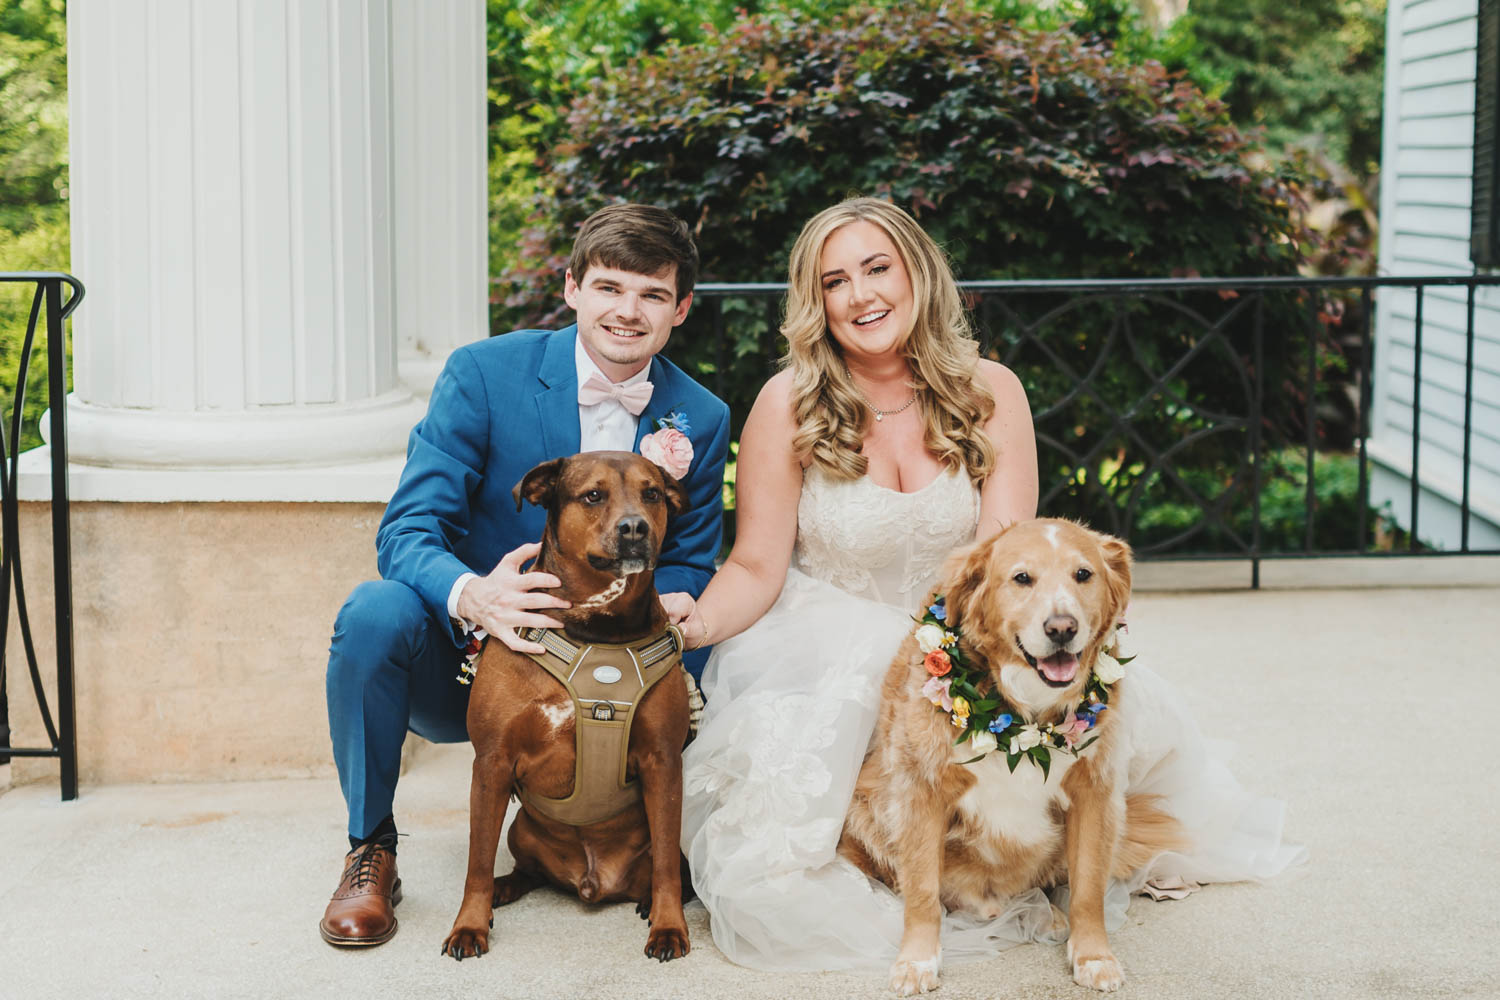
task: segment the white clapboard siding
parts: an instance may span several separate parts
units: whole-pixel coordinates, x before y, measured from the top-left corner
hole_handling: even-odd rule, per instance
[[[1386,275],[1473,274],[1470,246],[1478,0],[1394,0],[1388,8],[1381,222],[1380,274]],[[1466,368],[1469,343],[1466,291],[1460,288],[1430,288],[1423,294],[1418,478],[1421,484],[1419,536],[1450,549],[1459,543],[1456,505],[1461,498],[1465,441],[1466,381],[1473,387],[1467,404],[1472,547],[1500,545],[1500,289],[1482,289],[1475,298],[1472,373]],[[1416,293],[1410,289],[1381,289],[1377,298],[1370,452],[1376,463],[1371,495],[1377,505],[1388,502],[1399,523],[1409,525],[1416,330]]]
[[[1475,91],[1473,80],[1459,80],[1429,86],[1404,88],[1400,95],[1398,103],[1399,114],[1404,119],[1420,117],[1436,112],[1446,115],[1461,113],[1472,115],[1474,111]]]
[[[1398,204],[1393,227],[1397,235],[1407,233],[1418,236],[1425,235],[1458,240],[1467,244],[1470,235],[1471,221],[1469,206],[1437,206],[1417,204]]]
[[[1414,266],[1393,267],[1388,273],[1421,274],[1470,274],[1474,270],[1468,259],[1469,241],[1424,233],[1402,233],[1398,231],[1389,234],[1386,242],[1391,244],[1391,255],[1398,260],[1408,262]]]
[[[1461,208],[1466,214],[1470,207],[1472,192],[1470,179],[1466,174],[1461,177],[1410,174],[1398,177],[1396,184],[1396,203],[1400,211],[1409,206],[1449,206]]]

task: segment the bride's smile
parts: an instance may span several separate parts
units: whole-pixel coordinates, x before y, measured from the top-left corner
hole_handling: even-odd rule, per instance
[[[825,242],[818,265],[828,329],[847,357],[857,359],[887,356],[902,346],[912,330],[914,295],[909,273],[893,240],[878,226],[862,219],[839,228]]]

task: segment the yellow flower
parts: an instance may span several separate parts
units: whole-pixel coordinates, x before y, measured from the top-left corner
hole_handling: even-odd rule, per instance
[[[953,699],[953,710],[955,714],[967,717],[971,711],[970,703],[963,696],[955,696]]]

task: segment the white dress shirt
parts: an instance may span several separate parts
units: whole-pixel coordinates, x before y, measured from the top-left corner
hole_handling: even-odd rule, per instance
[[[633,451],[640,418],[630,414],[618,400],[607,399],[591,405],[578,404],[581,452],[609,450]],[[612,382],[587,353],[581,338],[575,338],[575,362],[578,386],[583,384],[592,373]],[[447,603],[449,618],[462,622],[457,612],[458,598],[465,584],[477,575],[471,572],[459,575],[450,591]],[[638,372],[616,385],[627,386],[647,381],[650,371],[649,362]],[[472,631],[472,623],[463,622],[466,631]]]
[[[613,450],[633,452],[639,421],[638,417],[629,413],[617,399],[606,399],[592,405],[579,404],[580,452]],[[575,359],[578,385],[582,385],[595,372],[606,381],[613,382],[598,367],[585,350],[581,336],[575,342]],[[651,370],[649,363],[638,372],[615,385],[628,386],[647,381]]]

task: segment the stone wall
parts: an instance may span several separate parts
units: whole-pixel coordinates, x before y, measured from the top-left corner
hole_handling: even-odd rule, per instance
[[[71,516],[77,725],[80,783],[254,779],[333,774],[323,687],[328,642],[335,613],[356,582],[376,576],[373,539],[383,505],[372,503],[73,503]],[[50,503],[22,502],[20,524],[29,615],[49,699],[55,698],[55,652],[51,572]],[[14,743],[25,746],[46,745],[13,612],[6,659]],[[48,759],[16,759],[12,781],[56,780],[58,763]]]

